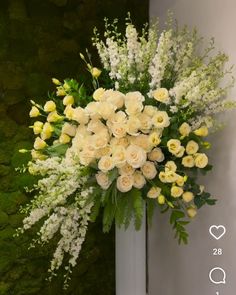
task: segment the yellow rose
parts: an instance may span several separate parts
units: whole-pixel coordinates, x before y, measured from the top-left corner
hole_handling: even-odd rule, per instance
[[[75,125],[70,124],[66,122],[63,126],[61,132],[70,136],[73,137],[76,135],[76,131],[77,129]]]
[[[114,167],[114,163],[112,157],[108,156],[104,156],[99,160],[98,165],[99,170],[104,171],[102,172],[106,172],[112,170]]]
[[[194,141],[192,140],[188,142],[186,146],[186,152],[188,155],[192,155],[196,153],[197,153],[197,152],[199,148],[199,145]]]
[[[159,148],[155,148],[149,153],[148,154],[148,159],[152,161],[162,162],[164,159],[164,154],[163,154],[161,149]]]
[[[166,204],[165,203],[165,197],[163,195],[159,195],[157,200],[160,205]]]
[[[139,189],[143,188],[146,183],[146,181],[144,177],[140,171],[136,171],[133,175],[134,181],[133,187],[134,185],[134,187]]]
[[[131,145],[133,144],[129,145],[126,151],[126,159],[127,163],[131,165],[134,168],[140,168],[146,162],[146,158],[147,156],[145,151],[141,148],[135,145]]]
[[[147,196],[149,198],[155,199],[159,197],[157,196],[159,196],[161,192],[161,188],[154,186],[156,187],[153,187],[148,191]]]
[[[120,167],[125,164],[126,160],[126,151],[124,147],[122,146],[116,146],[112,154],[113,161],[115,166],[118,167]]]
[[[160,145],[161,140],[159,134],[156,132],[152,132],[149,136],[149,140],[150,144],[154,147],[158,145],[159,143]]]
[[[98,88],[98,90],[97,88],[93,94],[93,97],[95,101],[100,101],[102,99],[104,92],[105,94],[105,89],[103,88]]]
[[[47,121],[50,122],[56,122],[63,119],[63,117],[59,115],[58,114],[56,111],[52,111],[54,112],[49,113],[47,117]]]
[[[120,175],[127,174],[127,175],[131,175],[133,174],[135,170],[132,166],[127,163],[126,164],[119,168],[119,170],[118,170]]]
[[[35,121],[37,122],[34,122],[33,129],[34,134],[36,134],[36,135],[41,133],[42,132],[43,124],[44,126],[43,122],[39,121]]]
[[[154,99],[155,99],[160,102],[167,104],[169,103],[170,99],[168,90],[165,88],[160,88],[156,90],[153,93],[153,95]]]
[[[195,162],[195,166],[199,168],[205,168],[207,166],[208,162],[208,158],[206,154],[202,153],[198,153],[197,155],[196,153]]]
[[[68,105],[73,105],[74,103],[74,97],[71,95],[66,95],[63,100],[63,105],[67,106]]]
[[[111,184],[111,182],[107,174],[101,171],[100,171],[95,175],[96,179],[97,182],[103,190],[107,190]]]
[[[182,158],[182,165],[185,167],[190,168],[194,167],[195,164],[193,156],[189,155]]]
[[[51,101],[47,101],[44,106],[44,111],[47,112],[52,112],[56,110],[56,105],[54,101],[50,100]]]
[[[43,149],[47,146],[46,142],[39,137],[38,136],[35,140],[34,145],[34,149],[37,150]]]
[[[194,198],[194,196],[192,192],[186,191],[188,192],[184,192],[182,196],[183,200],[187,203],[192,201]]]
[[[208,134],[208,128],[205,126],[203,126],[201,127],[193,132],[195,133],[193,134],[197,134],[195,135],[202,137],[206,137]]]
[[[59,142],[62,144],[66,144],[70,142],[71,139],[70,136],[69,136],[66,134],[64,134],[62,133],[59,138]]]
[[[40,111],[39,110],[36,106],[32,106],[31,111],[30,109],[29,115],[31,118],[38,117],[40,115]]]
[[[176,163],[175,165],[174,161],[167,161],[165,165],[165,172],[172,171],[172,172],[176,172],[177,168]]]
[[[188,123],[184,122],[179,128],[179,130],[180,134],[184,137],[188,136],[191,131],[191,128]]]
[[[141,170],[146,179],[154,179],[157,174],[157,171],[154,163],[149,161],[146,161],[142,167],[141,166]]]
[[[196,216],[197,212],[196,208],[191,207],[187,209],[187,213],[190,218],[194,218]]]
[[[69,82],[64,82],[63,87],[66,91],[70,90],[71,87],[70,86],[68,83]]]
[[[167,145],[169,152],[173,154],[177,154],[181,149],[181,142],[177,139],[170,139],[167,143]]]
[[[54,78],[52,78],[52,82],[56,85],[59,85],[57,86],[61,85],[61,83],[58,79]]]
[[[176,186],[172,186],[171,189],[171,196],[175,198],[176,198],[180,197],[183,193],[183,189],[180,187]]]
[[[91,70],[91,73],[94,78],[98,78],[101,74],[102,71],[99,69],[95,67],[94,66]]]
[[[154,115],[152,119],[152,122],[155,127],[160,128],[164,128],[169,126],[170,124],[169,116],[168,116],[167,112],[163,111],[157,111]]]
[[[80,107],[76,107],[78,108],[75,108],[73,112],[72,119],[76,121],[81,124],[87,124],[89,120],[89,116],[86,110]]]
[[[134,180],[132,175],[122,174],[124,175],[119,176],[117,179],[117,189],[121,192],[127,192],[131,190],[134,183]]]

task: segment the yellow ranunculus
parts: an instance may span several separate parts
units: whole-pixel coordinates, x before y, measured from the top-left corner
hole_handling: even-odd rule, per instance
[[[46,142],[42,139],[39,137],[38,136],[35,140],[34,145],[34,149],[38,150],[43,149],[47,146]]]
[[[183,193],[183,189],[180,187],[174,185],[173,187],[172,185],[171,192],[171,197],[172,195],[175,199],[176,198],[180,197]]]
[[[196,216],[197,212],[196,208],[192,207],[191,207],[187,209],[187,213],[190,218],[194,218]]]
[[[202,137],[206,137],[208,134],[208,128],[205,126],[204,126],[200,127],[200,128],[195,130],[194,133],[195,134],[198,136]]]
[[[194,196],[192,192],[186,191],[188,192],[184,192],[182,196],[183,200],[187,203],[192,201],[194,198]]]
[[[102,71],[99,69],[95,67],[91,69],[91,73],[94,78],[98,78],[101,74]]]
[[[95,90],[93,94],[93,97],[95,101],[100,101],[102,99],[104,92],[105,94],[105,89],[103,88],[99,88]]]
[[[62,144],[66,144],[70,142],[71,139],[70,136],[69,136],[66,134],[61,134],[59,138],[59,142]]]
[[[179,128],[179,130],[180,134],[184,137],[188,136],[191,131],[191,128],[188,123],[184,122]]]
[[[31,111],[30,109],[29,115],[31,118],[38,117],[40,115],[40,111],[39,110],[36,106],[32,106]]]
[[[163,195],[159,195],[157,200],[160,205],[163,205],[165,202],[165,197]]]
[[[66,95],[63,100],[63,105],[65,105],[65,106],[74,104],[74,97],[71,95]]]
[[[47,101],[44,106],[44,111],[47,112],[52,112],[56,110],[56,105],[54,101],[50,100],[51,101]]]
[[[49,113],[47,117],[47,121],[50,122],[56,122],[62,119],[63,117],[59,115],[56,111],[52,111],[54,112]]]
[[[61,83],[58,79],[54,78],[52,78],[52,82],[56,85],[61,85]]]
[[[31,126],[33,129],[34,134],[36,134],[36,135],[41,133],[43,126],[43,122],[39,121],[38,121],[34,122],[33,128],[32,126]]]

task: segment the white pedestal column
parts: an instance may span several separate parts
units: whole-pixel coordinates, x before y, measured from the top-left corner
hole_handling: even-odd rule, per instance
[[[146,295],[146,223],[146,219],[144,215],[142,228],[137,232],[132,223],[127,230],[116,228],[116,295]]]

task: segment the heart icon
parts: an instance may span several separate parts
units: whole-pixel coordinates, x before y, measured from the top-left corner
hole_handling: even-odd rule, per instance
[[[214,237],[217,241],[218,240],[224,236],[226,232],[226,230],[225,226],[221,225],[213,225],[209,228],[209,232],[213,238]]]

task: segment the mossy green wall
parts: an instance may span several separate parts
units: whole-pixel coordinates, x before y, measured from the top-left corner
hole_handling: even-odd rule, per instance
[[[30,108],[29,99],[45,100],[47,91],[51,86],[50,79],[55,76],[60,79],[68,77],[78,77],[81,73],[82,64],[79,58],[79,52],[91,47],[90,40],[92,29],[95,25],[102,28],[104,16],[123,19],[127,11],[131,12],[135,23],[139,25],[147,20],[148,12],[148,0],[4,0],[0,0],[0,6],[0,295],[25,295],[29,294],[52,295],[68,294],[72,295],[89,294],[110,295],[115,293],[114,266],[114,231],[105,235],[101,233],[99,222],[91,225],[80,257],[79,264],[74,271],[71,286],[67,292],[62,291],[61,274],[49,285],[45,280],[50,259],[53,249],[53,245],[49,245],[46,249],[40,248],[31,250],[27,249],[34,232],[33,231],[18,239],[13,239],[14,230],[21,225],[22,216],[18,212],[19,206],[29,201],[30,197],[24,193],[23,187],[30,183],[34,180],[28,175],[19,175],[14,169],[27,161],[27,156],[23,156],[18,153],[18,148],[32,148],[32,137],[31,132],[27,126],[29,124],[28,113]]]

